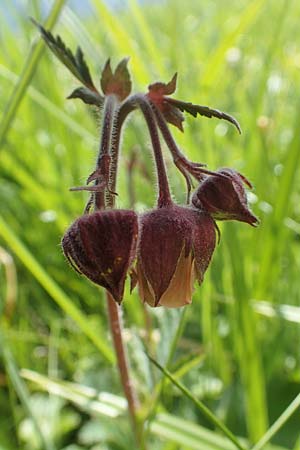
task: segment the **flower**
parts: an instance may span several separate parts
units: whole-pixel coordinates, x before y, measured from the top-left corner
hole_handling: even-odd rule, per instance
[[[152,306],[179,307],[191,303],[194,283],[196,278],[200,284],[211,259],[215,247],[216,239],[215,223],[208,213],[189,207],[183,207],[173,204],[172,205],[156,209],[146,213],[140,218],[140,234],[137,255],[137,272],[136,272],[140,295],[142,300]]]
[[[259,222],[256,216],[255,217],[248,207],[247,199],[244,184],[251,188],[251,183],[242,175],[233,169],[223,168],[216,172],[225,176],[223,177],[212,175],[208,176],[202,181],[192,197],[192,204],[198,209],[206,211],[216,220],[236,220],[248,223],[253,226],[257,226]]]
[[[138,220],[135,212],[127,210],[109,210],[107,211],[98,211],[92,214],[83,216],[78,219],[69,227],[62,240],[62,247],[66,257],[74,269],[81,274],[83,274],[93,282],[107,289],[111,294],[117,303],[121,303],[123,298],[124,286],[127,272],[135,257],[138,232]]]

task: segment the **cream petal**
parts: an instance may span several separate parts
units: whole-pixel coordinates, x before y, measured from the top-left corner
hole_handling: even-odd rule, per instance
[[[185,249],[183,248],[174,274],[169,286],[161,298],[158,305],[167,307],[172,308],[176,308],[181,307],[192,302],[193,286],[195,278],[194,273],[194,258],[191,252],[186,258],[185,253]]]

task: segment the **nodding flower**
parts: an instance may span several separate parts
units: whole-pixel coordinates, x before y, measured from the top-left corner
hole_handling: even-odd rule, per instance
[[[72,224],[66,232],[62,240],[62,248],[66,257],[74,269],[88,278],[93,282],[107,289],[117,303],[121,303],[123,298],[125,280],[128,271],[135,257],[138,232],[138,219],[135,212],[128,210],[109,210],[107,211],[98,211],[88,215],[83,215]]]
[[[217,170],[217,173],[224,175],[223,177],[212,175],[207,176],[200,184],[192,197],[192,204],[198,209],[206,211],[216,220],[235,220],[245,222],[255,227],[259,224],[259,219],[249,210],[244,183],[250,188],[252,188],[251,183],[242,175],[233,169],[226,168]]]
[[[108,290],[117,303],[122,303],[126,275],[130,273],[133,288],[137,282],[142,300],[152,306],[178,307],[191,303],[194,281],[202,282],[216,245],[216,220],[239,220],[256,227],[258,220],[249,209],[244,184],[251,188],[251,184],[244,176],[232,169],[227,168],[212,172],[203,167],[202,163],[189,161],[178,147],[167,124],[171,124],[183,131],[184,112],[195,117],[217,118],[231,122],[241,134],[241,129],[236,119],[229,114],[213,108],[184,101],[171,97],[176,90],[177,74],[168,82],[156,82],[149,85],[147,93],[131,94],[132,84],[127,64],[128,58],[122,59],[113,71],[108,58],[101,75],[102,95],[95,86],[80,46],[74,54],[60,38],[34,21],[50,50],[82,84],[68,98],[79,99],[102,110],[102,123],[99,150],[95,169],[88,178],[86,185],[70,190],[91,192],[84,214],[69,227],[62,240],[62,246],[65,256],[76,271]],[[135,108],[142,111],[150,136],[156,167],[158,187],[157,208],[138,216],[134,211],[113,209],[115,203],[113,197],[118,177],[118,159],[120,154],[121,132],[127,117]],[[187,197],[189,201],[193,178],[201,182],[192,197],[192,205],[180,206],[173,203],[162,151],[159,131],[172,155],[173,161],[184,177],[187,185]]]
[[[173,204],[168,206],[152,210],[141,216],[140,221],[140,231],[137,257],[136,278],[138,282],[140,296],[143,301],[154,307],[161,306],[176,308],[191,303],[192,299],[194,281],[198,280],[200,285],[211,258],[216,244],[216,233],[214,220],[206,213],[191,207],[184,207]]]

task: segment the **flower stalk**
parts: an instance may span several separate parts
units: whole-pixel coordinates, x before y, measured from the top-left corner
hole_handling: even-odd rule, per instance
[[[129,413],[132,425],[132,429],[137,443],[142,449],[141,432],[140,434],[137,418],[137,411],[139,407],[139,403],[138,398],[131,380],[128,357],[123,338],[123,325],[119,306],[115,301],[110,293],[106,291],[107,308],[109,320],[113,341],[122,387],[127,400]],[[97,160],[96,171],[102,167],[106,170],[105,175],[107,180],[111,187],[115,188],[116,184],[119,152],[118,149],[120,138],[115,143],[114,165],[110,167],[102,164],[105,158],[110,161],[110,146],[112,138],[113,126],[119,111],[116,107],[116,99],[114,95],[107,96],[106,106],[104,109],[103,124],[99,152]],[[104,191],[95,194],[94,205],[95,210],[106,208]],[[114,205],[114,195],[110,195],[112,208]]]
[[[144,95],[136,94],[130,98],[130,103],[138,105],[146,121],[150,136],[155,159],[157,174],[158,183],[159,189],[159,193],[157,203],[158,208],[171,205],[174,202],[172,202],[170,190],[167,176],[164,161],[156,122],[152,107],[150,102]]]
[[[137,411],[139,408],[139,402],[130,377],[129,366],[128,359],[123,339],[123,327],[120,308],[107,290],[106,294],[107,306],[109,320],[117,361],[119,372],[124,393],[126,397],[128,405],[128,408],[134,431],[138,429],[137,418]]]
[[[110,161],[110,147],[114,113],[116,106],[117,100],[115,95],[108,95],[105,99],[103,115],[103,122],[100,145],[99,152],[96,165],[96,170],[94,174],[99,177],[96,180],[96,185],[103,180],[107,188],[108,184]],[[95,209],[105,209],[105,190],[103,189],[100,191],[95,193]]]
[[[111,208],[114,206],[114,196],[112,193],[116,191],[116,186],[117,178],[116,176],[118,169],[119,153],[121,137],[122,129],[124,123],[127,117],[136,107],[130,103],[132,102],[125,101],[115,111],[111,141],[110,155],[111,157],[110,169],[109,184],[109,190],[107,194],[107,206]]]
[[[156,120],[158,126],[168,148],[173,158],[173,161],[175,165],[185,178],[187,186],[187,203],[189,203],[191,190],[193,186],[192,177],[199,181],[205,178],[205,175],[212,175],[219,176],[218,172],[215,172],[205,169],[205,164],[194,162],[189,161],[185,156],[178,146],[174,138],[162,113],[156,105],[152,103],[152,106]]]

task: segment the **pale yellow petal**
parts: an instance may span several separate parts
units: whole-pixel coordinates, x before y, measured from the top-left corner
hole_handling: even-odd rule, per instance
[[[168,288],[162,296],[160,300],[159,305],[171,308],[178,308],[191,303],[192,299],[194,279],[194,256],[190,253],[186,258],[185,254],[185,250],[183,249],[180,256],[174,275],[170,283]]]

